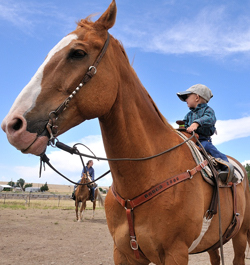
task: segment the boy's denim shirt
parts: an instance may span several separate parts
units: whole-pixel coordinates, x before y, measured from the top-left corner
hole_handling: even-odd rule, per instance
[[[201,140],[206,140],[210,139],[210,136],[212,136],[216,130],[215,126],[216,120],[214,110],[205,103],[201,104],[197,104],[199,105],[194,109],[195,108],[190,108],[191,111],[187,113],[187,114],[184,118],[185,124],[185,128],[188,128],[191,124],[195,122],[201,125],[197,128],[196,132],[199,136],[200,141]]]

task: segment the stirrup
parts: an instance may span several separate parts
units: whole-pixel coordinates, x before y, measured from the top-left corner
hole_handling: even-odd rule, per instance
[[[230,163],[221,159],[222,158],[215,158],[216,162],[220,165],[226,166],[227,168],[227,170],[221,170],[218,172],[218,176],[221,180],[222,182],[226,183],[233,182],[231,183],[235,183],[239,180],[234,176],[234,166]]]

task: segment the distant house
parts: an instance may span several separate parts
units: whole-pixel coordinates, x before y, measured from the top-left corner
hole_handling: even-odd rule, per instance
[[[40,188],[36,187],[27,187],[26,189],[25,187],[25,192],[40,192]]]
[[[13,187],[9,185],[0,185],[0,191],[9,191],[13,190]]]
[[[23,191],[21,187],[19,187],[15,186],[13,191],[15,192],[22,191]]]

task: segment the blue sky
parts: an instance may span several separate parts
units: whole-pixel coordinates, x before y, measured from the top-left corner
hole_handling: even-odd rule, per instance
[[[219,150],[234,157],[242,163],[250,162],[250,98],[249,94],[250,74],[250,1],[243,1],[206,1],[166,0],[152,1],[117,0],[117,6],[118,10],[116,23],[109,33],[122,42],[133,66],[141,81],[156,103],[162,113],[172,125],[178,120],[183,118],[188,110],[187,106],[177,98],[176,93],[185,90],[194,84],[201,83],[207,85],[212,91],[214,96],[208,104],[215,110],[217,119],[216,125],[218,134],[213,137],[213,141]],[[97,19],[107,8],[111,0],[95,0],[91,1],[77,0],[66,1],[52,0],[48,1],[28,0],[0,0],[0,36],[1,46],[0,87],[2,96],[0,114],[0,121],[4,118],[18,94],[29,81],[43,61],[50,50],[66,35],[75,29],[77,21],[91,14],[96,14],[93,20]],[[24,155],[9,144],[3,131],[0,131],[0,181],[15,181],[20,178],[24,178],[27,183],[70,184],[47,168],[40,179],[38,178],[39,164],[39,158],[31,155]],[[59,140],[71,145],[77,142],[81,142],[87,145],[99,156],[105,156],[98,121],[95,119],[84,123],[60,136]],[[78,180],[81,172],[81,166],[80,159],[56,149],[48,148],[47,153],[53,164],[66,175],[74,180]],[[108,169],[108,163],[95,161],[94,166],[97,177]],[[112,180],[110,175],[98,183],[101,187],[111,185]]]

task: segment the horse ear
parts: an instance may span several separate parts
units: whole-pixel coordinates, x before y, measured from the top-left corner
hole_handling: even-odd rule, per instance
[[[107,30],[111,28],[115,24],[117,9],[115,0],[112,0],[112,1],[108,8],[96,22],[95,21],[95,26],[100,26],[106,29]]]

